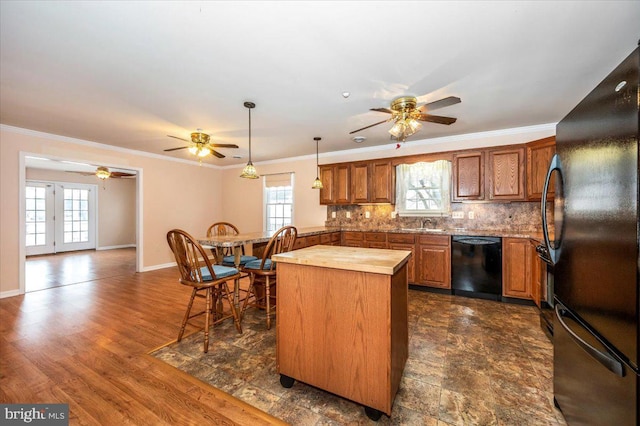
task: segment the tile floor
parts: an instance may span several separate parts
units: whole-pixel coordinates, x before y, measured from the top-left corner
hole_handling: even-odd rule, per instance
[[[540,328],[537,312],[534,307],[409,290],[409,357],[390,418],[383,415],[377,424],[428,425],[565,425],[562,415],[553,407],[552,384],[552,345]],[[275,327],[266,331],[263,312],[249,311],[243,321],[244,334],[237,334],[230,320],[216,327],[212,333],[209,354],[202,353],[203,336],[201,332],[194,333],[179,343],[174,343],[155,351],[152,355],[244,401],[294,425],[376,424],[367,418],[360,405],[299,382],[289,389],[282,388],[275,367]]]

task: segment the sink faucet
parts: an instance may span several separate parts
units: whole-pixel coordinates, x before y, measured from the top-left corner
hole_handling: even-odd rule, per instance
[[[432,225],[432,220],[431,218],[427,218],[422,220],[421,225],[422,228],[426,228],[426,224]]]

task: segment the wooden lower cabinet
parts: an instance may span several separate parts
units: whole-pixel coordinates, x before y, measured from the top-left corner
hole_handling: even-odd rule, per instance
[[[503,289],[502,296],[507,297],[527,299],[531,299],[532,293],[532,253],[530,240],[523,238],[503,238],[503,250],[502,254],[503,258]]]
[[[535,249],[538,242],[534,240],[530,240],[529,244],[531,271],[531,275],[530,279],[531,283],[531,297],[538,307],[542,309],[541,302],[546,301],[547,293],[547,265],[538,255]]]
[[[419,235],[417,243],[417,280],[416,284],[427,286],[447,289],[451,289],[451,251],[450,236],[430,235]]]
[[[390,233],[387,235],[388,247],[390,249],[411,251],[412,255],[407,263],[407,268],[408,282],[412,284],[416,282],[416,274],[415,270],[416,260],[416,255],[415,234],[407,233]]]
[[[341,245],[349,247],[363,247],[363,239],[364,233],[355,231],[342,231],[342,241]]]
[[[340,232],[332,232],[330,233],[326,233],[320,234],[320,244],[325,245],[330,245],[339,246],[340,244]]]
[[[370,248],[388,249],[387,238],[387,234],[383,232],[364,232],[364,242],[363,247]]]

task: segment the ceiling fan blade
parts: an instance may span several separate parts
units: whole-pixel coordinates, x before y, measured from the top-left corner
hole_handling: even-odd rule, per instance
[[[422,113],[453,105],[461,102],[460,98],[452,96],[445,98],[433,102],[427,103],[418,108]]]
[[[387,119],[379,122],[362,128],[349,132],[349,134],[351,134],[367,129],[378,125],[386,122],[390,120],[391,119]]]
[[[211,143],[208,145],[212,147],[223,148],[239,148],[239,146],[235,144],[219,144]]]
[[[393,112],[393,111],[387,108],[372,108],[369,110],[373,111],[382,112],[392,114]]]
[[[72,171],[67,171],[65,172],[80,174],[86,176],[91,176],[95,175],[95,172],[90,172]]]
[[[183,138],[170,135],[166,135],[169,137],[181,140],[188,142],[192,142],[191,140],[185,139]]]
[[[224,157],[226,156],[221,153],[215,150],[211,149],[212,154],[218,158],[226,158]]]
[[[456,122],[457,118],[448,117],[431,115],[429,114],[421,114],[419,118],[420,121],[433,122],[435,123],[448,125],[452,124]]]
[[[116,178],[120,178],[133,177],[136,175],[134,174],[122,172],[112,171],[110,177]]]
[[[185,146],[183,147],[174,148],[168,149],[163,150],[166,152],[178,150],[189,148],[189,146]]]

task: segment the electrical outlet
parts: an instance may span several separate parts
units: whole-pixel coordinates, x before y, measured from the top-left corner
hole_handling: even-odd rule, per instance
[[[347,219],[351,218],[351,212],[347,211],[346,213],[346,217]]]
[[[475,215],[474,211],[469,211],[468,214],[468,219],[475,219]]]
[[[366,219],[370,218],[370,213],[371,212],[367,211],[365,213],[365,218],[368,218]]]
[[[391,218],[394,219],[397,217],[397,213],[396,211],[392,211],[391,214]]]
[[[454,211],[456,212],[452,212],[452,218],[455,219],[464,219],[464,212],[460,211]]]
[[[331,217],[335,219],[336,217],[336,212],[335,211],[331,213]]]

